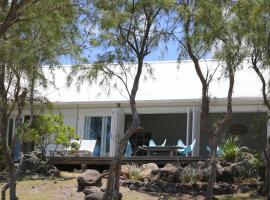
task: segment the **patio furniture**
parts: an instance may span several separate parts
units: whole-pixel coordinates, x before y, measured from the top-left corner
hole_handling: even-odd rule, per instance
[[[166,144],[166,138],[164,141],[161,145],[156,145],[156,144],[153,139],[150,139],[149,143],[149,147],[153,147],[158,146],[164,147]]]
[[[156,146],[156,145],[153,139],[150,139],[149,143],[149,147],[151,147]]]
[[[50,155],[55,154],[55,156],[69,156],[73,155],[80,156],[93,156],[93,152],[96,144],[96,140],[71,140],[71,143],[75,142],[79,144],[80,144],[79,150],[76,150],[72,151],[70,147],[66,149],[58,149],[54,150],[50,149],[49,151]]]
[[[162,154],[166,153],[168,155],[169,153],[169,156],[173,156],[177,155],[177,151],[178,151],[180,147],[176,146],[140,146],[137,148],[141,148],[139,149],[146,151],[147,156],[152,156],[152,155],[156,156],[160,156]]]
[[[177,146],[182,148],[183,149],[178,149],[178,152],[181,154],[186,155],[193,151],[194,146],[196,142],[196,139],[194,139],[191,145],[184,145],[182,141],[182,140],[179,139],[178,142]]]
[[[217,146],[217,155],[219,156],[224,154],[224,151],[221,147]],[[211,153],[211,148],[208,144],[206,147],[208,152]]]

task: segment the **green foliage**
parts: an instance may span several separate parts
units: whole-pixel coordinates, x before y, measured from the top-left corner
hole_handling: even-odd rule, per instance
[[[252,168],[254,172],[255,174],[256,172],[256,177],[258,177],[258,178],[263,180],[265,176],[265,162],[264,160],[259,153],[258,153],[254,155],[255,158],[252,163]]]
[[[178,32],[174,35],[180,42],[181,51],[180,54],[179,59],[184,58],[184,59],[189,55],[190,59],[192,59],[189,54],[188,46],[192,47],[191,48],[192,54],[196,56],[197,59],[203,58],[206,54],[211,53],[211,49],[213,49],[213,45],[215,45],[217,38],[221,32],[224,25],[223,17],[222,12],[223,12],[222,8],[223,4],[219,1],[213,0],[197,0],[196,3],[189,1],[184,1],[178,4],[177,8],[177,12],[180,20],[179,24],[183,25],[182,26],[183,34]]]
[[[8,30],[3,38],[1,36],[0,45],[0,63],[3,67],[0,72],[6,76],[1,79],[6,86],[7,91],[2,95],[9,94],[8,98],[11,103],[8,109],[13,109],[15,104],[18,102],[18,97],[24,89],[27,93],[26,101],[29,101],[32,90],[35,101],[43,102],[44,97],[37,97],[41,94],[36,90],[37,86],[47,87],[47,86],[54,81],[48,81],[44,73],[42,66],[47,64],[50,68],[51,72],[59,64],[58,60],[60,55],[78,55],[80,49],[76,43],[79,38],[79,31],[76,22],[76,8],[71,0],[56,1],[52,0],[45,1],[43,0],[32,2],[28,0],[21,13],[20,20],[16,21]],[[0,8],[0,21],[4,20],[10,9],[8,4]]]
[[[109,93],[111,89],[124,90],[130,95],[132,88],[132,82],[138,79],[134,79],[136,73],[140,77],[142,73],[152,74],[152,70],[150,65],[143,65],[143,70],[141,69],[144,62],[145,57],[157,48],[163,41],[167,41],[169,37],[168,30],[173,21],[169,21],[170,15],[169,9],[172,9],[176,1],[166,0],[157,0],[127,1],[119,0],[115,1],[105,0],[106,1],[95,0],[93,3],[94,12],[97,19],[96,22],[97,33],[90,36],[90,44],[95,48],[102,49],[98,55],[96,60],[92,65],[87,67],[83,66],[74,66],[73,70],[68,79],[69,85],[75,80],[78,88],[83,81],[89,81],[90,83],[97,82]],[[119,78],[123,87],[119,87]],[[112,64],[117,63],[118,65]]]
[[[130,180],[139,181],[141,178],[140,174],[140,170],[139,166],[133,163],[132,164],[129,169],[129,178]]]
[[[180,174],[180,177],[179,178],[181,182],[190,183],[196,183],[196,182],[201,180],[203,176],[203,173],[199,170],[201,169],[198,169],[190,167],[185,167]]]
[[[33,121],[32,127],[30,128],[29,129],[28,124],[24,124],[18,131],[19,134],[23,141],[31,141],[36,143],[38,149],[40,149],[45,158],[46,150],[49,144],[53,144],[57,147],[60,145],[66,148],[71,146],[71,139],[79,139],[79,135],[76,134],[74,130],[75,129],[70,126],[65,124],[62,116],[56,115],[38,115]]]
[[[75,150],[75,151],[79,150],[80,146],[81,145],[77,142],[72,142],[70,146],[71,148],[71,150]]]
[[[223,159],[230,162],[234,162],[237,156],[241,153],[241,149],[238,137],[234,136],[229,136],[223,141],[223,145],[222,143],[221,148],[223,149],[224,153],[221,157]]]

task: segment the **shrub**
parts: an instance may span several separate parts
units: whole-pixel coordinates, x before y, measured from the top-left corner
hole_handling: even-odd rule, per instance
[[[265,175],[265,169],[264,162],[265,162],[263,158],[262,158],[260,154],[255,154],[254,157],[255,158],[252,162],[251,170],[252,170],[254,176],[255,174],[257,178],[264,179]]]
[[[47,149],[50,144],[54,144],[56,146],[55,149],[59,146],[61,146],[65,148],[70,147],[71,143],[71,139],[79,139],[79,135],[76,134],[73,127],[70,126],[65,124],[62,116],[56,115],[38,115],[33,121],[32,127],[29,127],[27,123],[22,125],[18,131],[20,136],[23,141],[26,141],[35,142],[36,146],[36,148],[40,150],[44,160],[45,158]]]
[[[70,146],[72,148],[70,149],[76,151],[79,150],[80,146],[81,145],[77,142],[72,142]]]
[[[71,155],[72,154],[79,150],[80,146],[81,145],[77,142],[72,142],[70,145],[71,150],[70,151]]]
[[[190,167],[185,167],[182,171],[180,175],[180,178],[181,182],[190,183],[196,183],[196,182],[201,180],[203,176],[203,174],[201,170],[199,169],[194,168]]]
[[[221,146],[222,150],[223,148],[224,154],[220,157],[223,159],[230,162],[234,162],[237,156],[238,156],[242,149],[241,150],[240,143],[238,137],[234,136],[230,136],[228,137],[227,137]]]
[[[140,180],[141,179],[140,172],[140,168],[138,167],[139,166],[133,163],[130,167],[129,172],[129,179],[136,181]]]

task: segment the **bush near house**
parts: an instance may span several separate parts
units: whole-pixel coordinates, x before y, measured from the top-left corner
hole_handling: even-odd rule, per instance
[[[46,150],[50,144],[55,144],[55,150],[54,148],[51,156],[54,156],[54,151],[60,146],[66,148],[71,147],[71,139],[79,139],[79,135],[75,133],[74,128],[70,126],[65,124],[62,116],[49,114],[47,115],[39,115],[34,119],[31,127],[28,126],[28,124],[23,124],[23,126],[18,130],[20,137],[23,141],[34,142],[36,145],[36,149],[40,150],[44,160],[46,156]],[[72,148],[77,148],[73,144]]]
[[[221,159],[223,159],[229,162],[234,162],[239,154],[241,153],[242,149],[240,146],[239,138],[236,136],[231,136],[233,135],[229,136],[222,142],[221,148],[223,149],[224,153],[221,157]]]

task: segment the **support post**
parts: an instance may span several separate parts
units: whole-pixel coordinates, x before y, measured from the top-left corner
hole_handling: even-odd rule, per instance
[[[111,121],[111,129],[110,146],[110,151],[109,155],[112,157],[114,156],[118,149],[118,145],[120,140],[123,136],[124,134],[125,116],[125,115],[121,108],[114,108],[113,110],[112,108]]]
[[[192,141],[190,140],[192,140],[191,136],[192,126],[192,110],[193,109],[189,108],[187,110],[187,121],[186,136],[186,144],[190,144]]]
[[[200,115],[200,109],[196,107],[193,108],[193,112],[192,129],[192,142],[195,138],[196,140],[196,142],[194,148],[192,152],[192,156],[199,156],[200,148],[199,149],[200,145],[200,118],[201,120]]]

